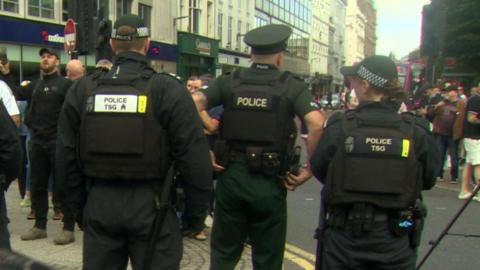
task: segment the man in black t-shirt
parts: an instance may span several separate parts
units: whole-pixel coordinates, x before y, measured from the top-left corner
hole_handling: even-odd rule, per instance
[[[464,128],[464,144],[466,152],[466,157],[467,167],[470,163],[473,168],[473,173],[476,180],[478,184],[478,182],[480,175],[480,95],[473,95],[468,101],[466,109],[467,115],[465,119]],[[467,198],[470,196],[469,192],[462,192],[459,196],[459,198]],[[474,197],[475,200],[480,201],[480,197],[478,195]],[[465,176],[464,179],[465,182]]]

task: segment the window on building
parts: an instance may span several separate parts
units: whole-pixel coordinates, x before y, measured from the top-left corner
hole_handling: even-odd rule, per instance
[[[28,3],[28,15],[38,17],[50,19],[54,19],[55,18],[54,11],[54,0],[29,0]]]
[[[138,7],[138,14],[144,21],[146,27],[151,28],[151,13],[152,7],[147,5],[141,4],[139,4]]]
[[[130,14],[131,12],[131,10],[132,0],[117,0],[117,17],[118,17],[122,16],[126,14]]]
[[[62,19],[63,21],[67,21],[69,17],[68,8],[68,6],[69,0],[62,0]]]
[[[242,37],[243,36],[242,29],[242,21],[239,20],[237,23],[237,40],[236,49],[239,50],[241,49]]]
[[[248,23],[246,23],[246,27],[245,32],[246,34],[249,30],[250,32],[250,24]]]
[[[200,30],[200,17],[201,13],[200,4],[200,0],[189,0],[189,31],[198,34]]]
[[[232,16],[229,16],[228,19],[228,27],[227,31],[228,29],[227,41],[227,45],[230,45],[231,48],[232,44],[232,28],[233,20]]]
[[[19,5],[18,0],[0,0],[0,10],[14,13],[19,13]]]
[[[218,30],[218,39],[221,40],[222,40],[223,34],[223,15],[222,13],[218,13],[218,24],[217,22]]]
[[[109,0],[96,0],[95,2],[94,0],[95,8],[94,10],[96,10],[97,14],[96,14],[99,20],[106,19],[110,18],[109,17]]]

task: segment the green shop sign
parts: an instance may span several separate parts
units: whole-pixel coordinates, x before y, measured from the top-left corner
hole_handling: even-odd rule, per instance
[[[190,54],[209,57],[215,58],[218,56],[219,46],[219,41],[201,36],[196,35],[191,33],[179,32],[178,35],[178,44],[179,52],[182,53]]]

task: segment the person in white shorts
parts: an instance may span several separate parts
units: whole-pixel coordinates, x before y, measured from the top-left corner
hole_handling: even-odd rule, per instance
[[[473,170],[473,174],[478,185],[478,183],[480,176],[480,106],[480,95],[473,95],[468,101],[466,110],[467,112],[467,116],[465,120],[464,129],[464,145],[466,152],[466,168],[472,166]],[[464,172],[464,174],[462,186],[462,190],[458,197],[461,199],[467,199],[472,195],[470,190],[469,179],[471,178],[471,174],[467,168]],[[473,199],[480,202],[480,195],[477,194]]]

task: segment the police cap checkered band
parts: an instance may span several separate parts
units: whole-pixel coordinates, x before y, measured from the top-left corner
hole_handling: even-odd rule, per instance
[[[389,58],[385,56],[378,55],[374,55],[365,59],[358,64],[354,66],[346,66],[341,68],[341,73],[345,76],[357,76],[367,81],[376,87],[380,88],[384,88],[390,80],[398,78],[397,68],[395,63]]]
[[[380,76],[375,74],[365,67],[366,66],[361,65],[358,70],[357,73],[357,75],[377,87],[382,88],[385,86],[388,81],[387,79],[383,78]]]
[[[136,15],[130,14],[129,15],[125,15],[117,19],[113,27],[112,32],[111,38],[121,40],[131,40],[135,38],[140,38],[149,37],[149,29],[145,25],[142,18]],[[127,26],[132,28],[137,31],[127,34],[119,34],[118,31],[122,26]]]

